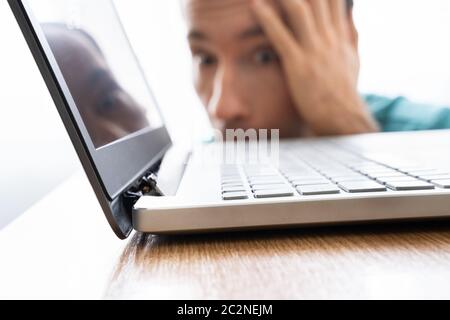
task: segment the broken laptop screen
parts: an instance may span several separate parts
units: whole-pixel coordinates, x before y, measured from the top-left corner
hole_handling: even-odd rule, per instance
[[[113,4],[111,0],[98,0],[94,1],[80,0],[32,0],[28,2],[34,16],[41,26],[48,43],[92,141],[97,149],[144,132],[164,126],[162,120],[135,56]]]

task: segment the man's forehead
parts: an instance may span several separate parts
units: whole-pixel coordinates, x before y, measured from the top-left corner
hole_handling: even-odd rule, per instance
[[[184,10],[188,18],[196,20],[198,19],[213,18],[222,17],[227,15],[246,14],[251,14],[251,8],[252,0],[182,0]],[[279,8],[278,0],[265,0],[270,4],[277,8]]]
[[[183,5],[186,17],[191,31],[206,33],[210,32],[214,29],[226,28],[226,31],[231,32],[237,32],[242,31],[241,29],[255,28],[258,24],[251,8],[252,0],[183,0]],[[277,0],[268,0],[274,7],[278,8]]]

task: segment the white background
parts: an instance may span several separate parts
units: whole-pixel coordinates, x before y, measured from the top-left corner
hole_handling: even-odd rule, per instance
[[[5,0],[0,2],[0,222],[0,229],[56,186],[80,166],[45,86]],[[355,16],[360,33],[360,48],[362,59],[360,91],[390,95],[404,95],[416,101],[450,105],[450,0],[356,0]],[[118,5],[131,39],[158,100],[161,105],[169,128],[176,141],[201,137],[208,128],[206,118],[192,89],[188,50],[185,42],[183,19],[176,0],[152,0],[148,1],[132,0],[119,0]]]

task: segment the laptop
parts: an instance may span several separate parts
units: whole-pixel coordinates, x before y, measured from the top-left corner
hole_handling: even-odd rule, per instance
[[[157,103],[146,80],[112,0],[8,0],[45,81],[107,220],[118,237],[126,239],[133,230],[155,234],[176,234],[307,227],[325,225],[450,218],[450,130],[438,131],[372,134],[331,138],[315,138],[278,141],[275,134],[271,140],[252,142],[216,142],[185,148],[173,143]],[[84,201],[73,194],[73,201]]]

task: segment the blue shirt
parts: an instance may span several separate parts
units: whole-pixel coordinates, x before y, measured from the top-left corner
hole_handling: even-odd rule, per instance
[[[384,132],[401,131],[433,130],[436,129],[450,129],[450,107],[439,107],[422,104],[414,103],[402,97],[392,99],[390,98],[374,95],[366,95],[362,96],[368,105],[370,110]]]

